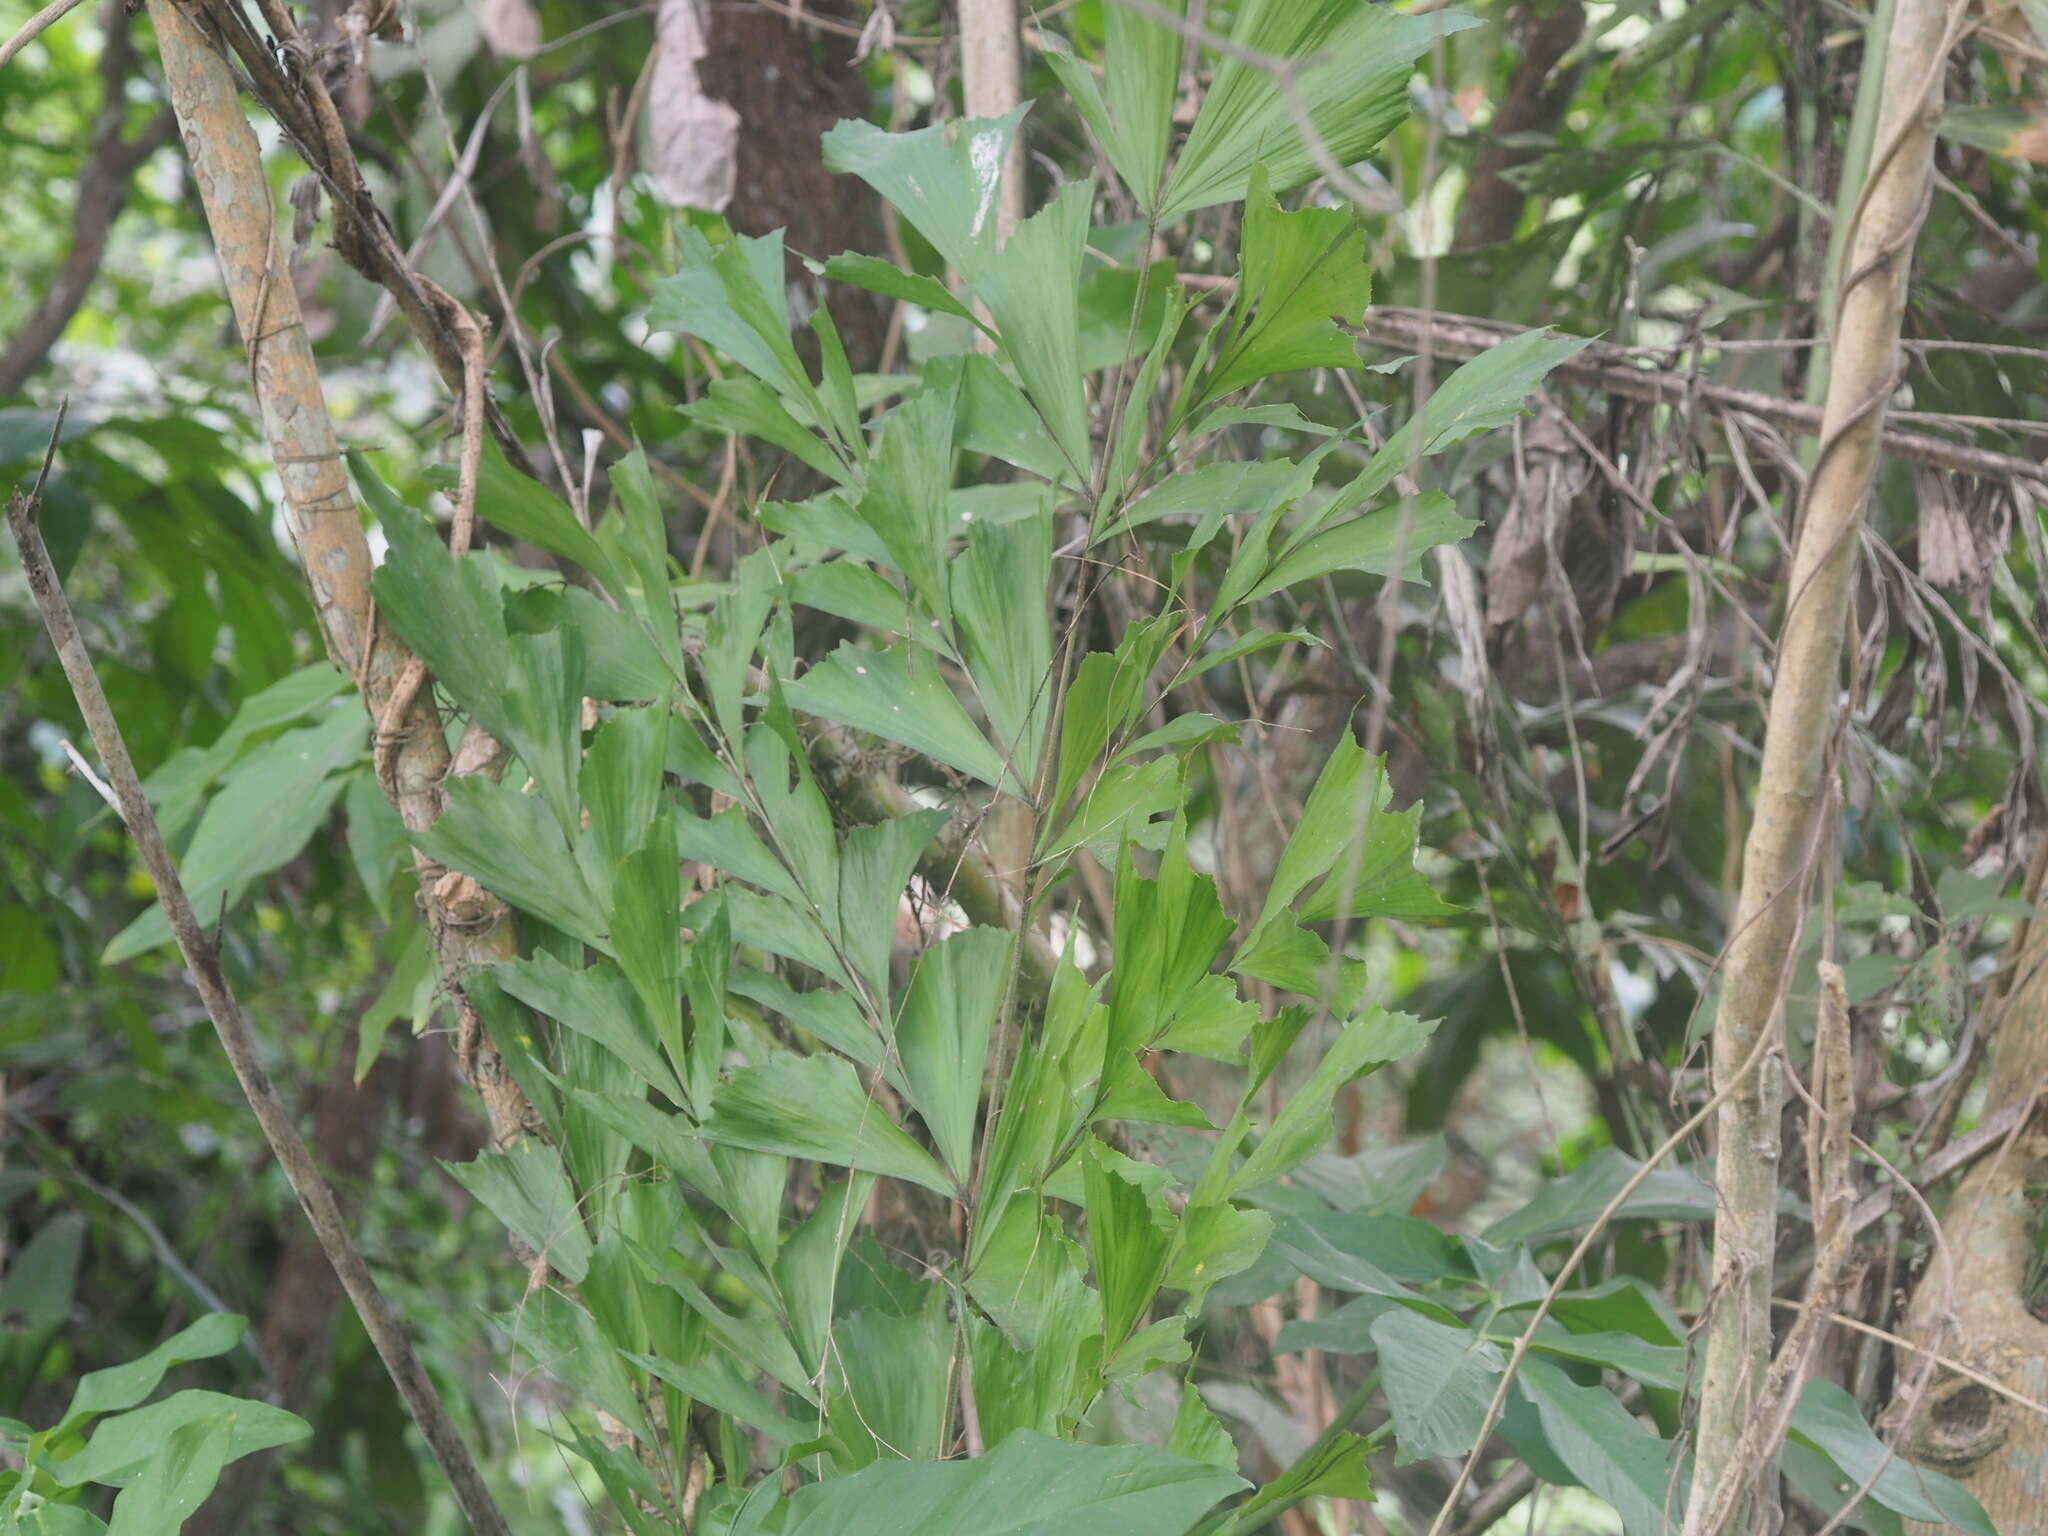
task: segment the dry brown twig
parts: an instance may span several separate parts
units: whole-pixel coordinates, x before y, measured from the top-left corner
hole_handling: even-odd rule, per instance
[[[14,491],[7,516],[32,594],[105,769],[110,792],[154,886],[179,948],[247,1102],[385,1366],[474,1531],[492,1536],[510,1529],[398,1321],[367,1268],[336,1201],[263,1064],[253,1029],[219,966],[217,951],[190,904],[36,524],[42,476],[32,492]]]

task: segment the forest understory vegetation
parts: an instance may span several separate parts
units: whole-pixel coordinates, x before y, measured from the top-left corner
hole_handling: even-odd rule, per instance
[[[0,1534],[576,1532],[720,1536],[1673,1536],[2048,1532],[2048,804],[2037,747],[2048,708],[2048,268],[2048,6],[2024,0],[436,0],[0,0],[0,223],[16,280],[0,292],[0,766]]]

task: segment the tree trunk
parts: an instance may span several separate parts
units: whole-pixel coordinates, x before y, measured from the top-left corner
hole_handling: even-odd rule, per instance
[[[2031,1312],[2025,1284],[2043,1214],[2042,1189],[2048,1182],[2048,1121],[2036,1103],[2048,1081],[2048,923],[2035,918],[2015,940],[2008,986],[1987,1004],[1983,1025],[1994,1032],[1982,1119],[2016,1105],[2037,1105],[2007,1145],[1986,1155],[1961,1182],[1942,1220],[1953,1272],[1936,1249],[1914,1294],[1905,1331],[1915,1344],[1953,1358],[2038,1403],[2048,1401],[2048,1327]],[[2035,1536],[2048,1530],[2048,1419],[1961,1375],[1942,1371],[1913,1415],[1905,1452],[1958,1478],[1981,1502],[2002,1536]],[[2038,903],[2048,894],[2048,860],[2037,858],[2028,898]],[[1897,1366],[1903,1380],[1919,1361],[1902,1351]]]
[[[1515,9],[1508,24],[1519,51],[1505,94],[1494,112],[1459,209],[1452,245],[1458,251],[1511,240],[1519,223],[1527,196],[1505,173],[1541,157],[1542,149],[1507,141],[1526,135],[1553,134],[1571,101],[1580,71],[1556,68],[1583,35],[1585,16],[1580,0],[1531,0]]]
[[[1711,1309],[1703,1360],[1695,1472],[1684,1525],[1686,1536],[1758,1529],[1754,1490],[1773,1491],[1774,1446],[1759,1444],[1755,1426],[1775,1414],[1777,1405],[1760,1401],[1772,1351],[1772,1274],[1779,1179],[1781,1074],[1777,1043],[1790,967],[1834,803],[1834,744],[1841,705],[1840,659],[1865,508],[1878,456],[1883,410],[1897,383],[1899,333],[1914,242],[1925,213],[1951,10],[1949,0],[1898,0],[1871,181],[1852,228],[1816,463],[1801,512],[1773,678],[1762,763],[1713,1034],[1712,1069],[1715,1090],[1726,1095],[1717,1113]]]

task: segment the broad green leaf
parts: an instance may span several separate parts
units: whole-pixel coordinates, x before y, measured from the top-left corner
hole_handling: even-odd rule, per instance
[[[971,1171],[975,1127],[991,1033],[1006,984],[1013,936],[1002,928],[974,927],[950,936],[917,957],[896,1023],[896,1045],[912,1100],[955,1178],[964,1186]]]
[[[1639,1162],[1617,1148],[1607,1147],[1595,1152],[1573,1172],[1550,1183],[1518,1211],[1487,1228],[1483,1236],[1494,1244],[1522,1243],[1537,1244],[1586,1230],[1637,1170]],[[1690,1170],[1661,1167],[1650,1174],[1616,1213],[1616,1219],[1703,1221],[1713,1218],[1715,1207],[1712,1189]]]
[[[682,413],[692,422],[711,429],[749,436],[781,449],[829,480],[845,484],[849,476],[846,466],[818,436],[797,420],[773,391],[752,376],[742,375],[712,381],[701,398]]]
[[[1359,326],[1372,292],[1361,227],[1350,210],[1311,207],[1294,212],[1282,211],[1270,192],[1263,167],[1253,168],[1245,206],[1238,294],[1232,316],[1233,333],[1188,409],[1222,397],[1270,375],[1322,366],[1356,367],[1356,344],[1338,325]]]
[[[902,642],[878,654],[844,642],[831,656],[785,687],[791,706],[897,743],[993,786],[1014,787],[1018,784],[921,649]]]
[[[144,790],[153,804],[168,808],[183,798],[199,794],[237,760],[252,737],[317,714],[324,715],[321,705],[351,687],[350,679],[336,667],[324,661],[298,670],[245,699],[220,735],[207,748],[187,748],[177,753],[144,780]],[[168,829],[170,815],[162,816]]]
[[[580,1284],[589,1273],[591,1242],[560,1154],[551,1146],[529,1142],[506,1152],[485,1152],[469,1163],[445,1163],[441,1166],[507,1227],[567,1280]]]
[[[239,1315],[218,1313],[202,1317],[139,1358],[121,1365],[90,1372],[81,1377],[59,1425],[72,1430],[86,1417],[128,1409],[145,1400],[156,1389],[166,1372],[181,1363],[218,1356],[232,1350],[247,1330],[247,1320]]]
[[[1264,60],[1290,60],[1298,110],[1306,115],[1326,160],[1347,165],[1361,160],[1408,114],[1408,84],[1414,63],[1438,38],[1477,25],[1477,19],[1443,11],[1414,16],[1342,0],[1244,0],[1230,32],[1231,53],[1219,59],[1199,114],[1177,158],[1158,209],[1162,221],[1245,195],[1255,161],[1266,164],[1274,193],[1285,192],[1316,175],[1320,162],[1302,132],[1296,113]]]
[[[1241,1193],[1282,1176],[1326,1143],[1332,1133],[1330,1110],[1336,1092],[1343,1085],[1388,1063],[1409,1056],[1426,1044],[1436,1022],[1425,1023],[1405,1013],[1392,1013],[1375,1005],[1343,1027],[1307,1080],[1289,1094],[1280,1112],[1258,1146],[1226,1184],[1226,1193]]]
[[[1433,455],[1477,433],[1506,426],[1522,413],[1524,403],[1551,370],[1589,345],[1586,339],[1556,335],[1544,329],[1514,334],[1465,363],[1444,379],[1425,403],[1419,418],[1409,420],[1392,434],[1356,478],[1340,491],[1325,514],[1327,518],[1371,500],[1407,467],[1414,450],[1410,445],[1419,428],[1422,435],[1421,455]]]
[[[763,1433],[780,1451],[815,1437],[815,1428],[782,1412],[758,1389],[742,1381],[717,1353],[709,1353],[699,1362],[683,1365],[655,1354],[627,1354],[625,1358],[692,1398]]]
[[[515,961],[500,963],[491,970],[501,990],[545,1016],[604,1047],[642,1079],[680,1106],[689,1102],[662,1050],[664,1044],[622,969],[603,962],[581,969],[571,968],[543,950]]]
[[[232,1410],[189,1420],[175,1428],[132,1483],[115,1500],[108,1528],[110,1536],[157,1536],[163,1532],[179,1530],[213,1490],[230,1453],[238,1416]]]
[[[823,421],[823,406],[793,346],[786,296],[783,242],[780,231],[760,238],[736,236],[714,249],[697,230],[685,227],[680,232],[683,263],[680,272],[654,282],[647,324],[656,331],[677,331],[694,335],[733,358],[748,372],[772,386],[786,401],[802,405],[812,420]]]
[[[952,442],[957,391],[929,386],[888,414],[873,461],[866,491],[856,509],[887,550],[890,564],[905,575],[910,588],[930,612],[945,620],[951,614],[945,554],[950,531],[947,502],[952,480]]]
[[[852,1066],[839,1057],[803,1057],[777,1052],[763,1064],[737,1070],[719,1087],[701,1133],[712,1142],[803,1158],[904,1180],[949,1195],[955,1186],[930,1155],[912,1141],[862,1089]]]
[[[1238,1209],[1225,1203],[1191,1205],[1182,1213],[1177,1246],[1163,1284],[1188,1293],[1190,1310],[1198,1310],[1212,1285],[1250,1268],[1264,1251],[1273,1229],[1273,1218],[1264,1211]]]
[[[1091,1142],[1083,1152],[1082,1163],[1090,1246],[1103,1306],[1106,1336],[1113,1348],[1122,1344],[1151,1303],[1165,1275],[1176,1234],[1169,1218],[1162,1219],[1146,1189],[1125,1175],[1127,1162],[1098,1142]]]
[[[1258,1531],[1261,1512],[1275,1505],[1316,1496],[1363,1500],[1372,1498],[1372,1485],[1367,1459],[1371,1449],[1366,1439],[1347,1433],[1336,1435],[1309,1455],[1305,1455],[1240,1506],[1230,1529],[1233,1533]]]
[[[1078,296],[1093,190],[1091,182],[1068,182],[1042,210],[1020,222],[972,285],[987,305],[1001,337],[1002,349],[1077,480],[1087,482],[1091,463],[1083,373],[1080,366]]]
[[[1835,1383],[1817,1379],[1805,1383],[1791,1423],[1791,1436],[1825,1454],[1851,1483],[1858,1488],[1875,1476],[1869,1497],[1879,1504],[1911,1520],[1962,1531],[1968,1536],[1998,1536],[1984,1510],[1963,1485],[1938,1472],[1911,1464],[1888,1449],[1864,1421],[1852,1397]]]
[[[1393,791],[1382,758],[1364,765],[1362,750],[1354,758],[1346,754],[1346,763],[1356,762],[1369,770],[1349,781],[1352,792],[1350,836],[1321,885],[1303,903],[1299,916],[1306,922],[1376,917],[1423,920],[1455,914],[1459,910],[1442,901],[1415,867],[1421,802],[1398,814],[1387,809]]]
[[[583,657],[580,633],[569,628],[533,633],[508,633],[499,588],[481,559],[455,559],[423,518],[392,502],[380,508],[391,553],[372,579],[380,613],[425,663],[435,679],[495,737],[515,752],[537,783],[565,834],[574,830],[580,811],[576,795],[583,688]]]
[[[1292,631],[1278,632],[1257,630],[1229,643],[1205,650],[1190,659],[1176,681],[1183,683],[1223,666],[1231,665],[1245,657],[1282,644],[1297,644],[1320,647],[1328,644],[1321,637],[1307,631]]]
[[[1581,1484],[1616,1508],[1629,1536],[1665,1536],[1677,1527],[1686,1503],[1686,1478],[1670,1447],[1603,1388],[1579,1386],[1560,1367],[1545,1359],[1525,1357],[1517,1381],[1518,1390],[1532,1403],[1548,1446]]]
[[[1228,1432],[1204,1403],[1192,1381],[1184,1383],[1180,1404],[1165,1447],[1169,1453],[1234,1473],[1238,1464],[1237,1447]]]
[[[1109,983],[1109,1029],[1104,1061],[1155,1044],[1210,972],[1236,926],[1223,911],[1213,877],[1195,871],[1186,856],[1184,822],[1177,816],[1155,880],[1140,877],[1126,849],[1118,861],[1113,896],[1113,951],[1116,957]]]
[[[1170,756],[1139,763],[1127,763],[1107,770],[1078,798],[1067,822],[1047,842],[1040,857],[1047,860],[1056,859],[1078,847],[1105,843],[1113,851],[1119,840],[1141,842],[1144,823],[1177,805],[1181,767]]]
[[[1428,492],[1408,507],[1393,507],[1330,525],[1284,550],[1242,599],[1252,602],[1286,588],[1340,570],[1357,570],[1421,582],[1420,559],[1430,549],[1465,538],[1479,524],[1458,515],[1454,503],[1440,492]]]
[[[227,774],[211,797],[180,863],[180,881],[201,924],[210,928],[225,896],[231,906],[251,882],[295,859],[323,823],[348,782],[339,772],[361,757],[367,746],[370,721],[360,709],[346,703],[333,707],[318,724],[288,732],[247,753]],[[171,940],[170,923],[160,904],[153,904],[110,941],[100,963],[117,964]]]
[[[1598,1365],[1619,1371],[1648,1386],[1677,1391],[1685,1387],[1688,1367],[1687,1352],[1683,1347],[1657,1345],[1624,1332],[1575,1333],[1547,1321],[1530,1341],[1530,1350],[1557,1359]],[[1487,1333],[1497,1343],[1512,1346],[1523,1329],[1510,1312]]]
[[[884,1461],[850,1477],[828,1479],[800,1490],[791,1501],[783,1536],[1070,1536],[1115,1530],[1121,1536],[1183,1536],[1218,1501],[1246,1485],[1233,1473],[1144,1446],[1091,1447],[1020,1429],[979,1459],[921,1463]]]
[[[600,907],[587,886],[557,824],[536,798],[484,776],[463,776],[446,782],[447,808],[434,826],[413,835],[416,845],[443,866],[475,877],[485,888],[512,905],[602,949],[608,949]]]
[[[1287,462],[1257,460],[1206,463],[1172,475],[1132,502],[1124,516],[1096,538],[1098,543],[1167,517],[1229,515],[1262,510],[1293,484],[1297,466]]]
[[[839,930],[844,949],[877,998],[885,998],[889,990],[890,959],[901,904],[910,877],[923,854],[948,818],[944,809],[932,809],[849,829],[841,852],[838,897]]]
[[[1101,84],[1090,69],[1055,36],[1046,34],[1042,56],[1084,117],[1118,175],[1141,210],[1150,213],[1157,205],[1172,128],[1172,109],[1178,91],[1182,45],[1181,29],[1169,20],[1114,3],[1106,8],[1102,22],[1106,32]],[[1171,0],[1161,8],[1177,19],[1184,12],[1185,0]]]
[[[124,1487],[141,1477],[148,1462],[182,1425],[224,1416],[232,1418],[233,1428],[224,1460],[231,1461],[248,1454],[306,1438],[312,1430],[304,1420],[278,1407],[211,1391],[186,1390],[136,1409],[101,1419],[86,1447],[66,1460],[45,1464],[45,1469],[64,1488],[92,1483]]]
[[[936,279],[899,268],[892,262],[857,253],[844,253],[829,259],[824,265],[823,275],[829,279],[850,284],[881,295],[917,305],[929,311],[948,314],[986,329],[968,306]]]
[[[905,636],[946,653],[949,642],[927,621],[920,621],[918,608],[903,590],[875,570],[851,560],[833,560],[795,570],[788,579],[792,601],[844,619],[888,637]]]
[[[1078,484],[1073,467],[1031,401],[991,355],[975,353],[936,361],[926,369],[927,387],[946,388],[955,371],[960,384],[955,439],[959,448],[997,458],[1051,483]]]
[[[957,119],[910,133],[892,134],[862,120],[844,120],[823,136],[825,165],[831,170],[856,174],[889,201],[952,266],[974,282],[994,253],[1002,166],[1028,103],[997,119]]]
[[[946,1395],[953,1378],[953,1326],[940,1307],[928,1306],[906,1316],[866,1309],[836,1319],[826,1376],[826,1423],[846,1449],[839,1465],[849,1472],[884,1458],[928,1463],[938,1456]]]
[[[1051,582],[1052,511],[1048,492],[1041,514],[996,526],[980,522],[969,524],[965,554],[951,566],[951,599],[970,677],[987,714],[994,739],[1020,781],[1035,785],[1050,699],[1053,645],[1047,597]]]

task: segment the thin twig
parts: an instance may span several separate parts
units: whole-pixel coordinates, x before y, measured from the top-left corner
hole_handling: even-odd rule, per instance
[[[55,0],[35,14],[0,46],[0,67],[4,67],[22,48],[83,2],[83,0]]]
[[[36,523],[37,501],[18,489],[9,499],[8,519],[30,589],[106,771],[112,791],[243,1094],[388,1372],[474,1531],[493,1536],[510,1531],[467,1447],[352,1239],[332,1190],[320,1172],[265,1067],[253,1031],[188,900]]]

